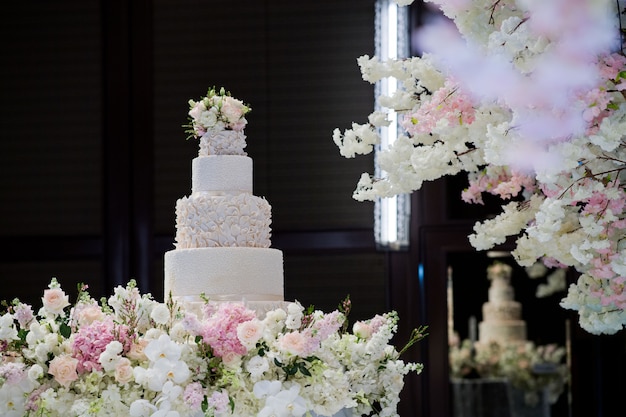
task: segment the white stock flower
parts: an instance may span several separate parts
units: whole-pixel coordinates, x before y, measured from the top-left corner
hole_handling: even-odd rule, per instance
[[[300,328],[302,321],[303,312],[304,308],[298,303],[289,303],[287,310],[287,316],[285,322],[286,327],[291,330]]]
[[[161,324],[162,325],[167,323],[170,319],[170,312],[168,307],[164,304],[157,304],[152,310],[150,314],[150,318],[157,324]]]
[[[0,340],[6,341],[8,342],[14,340],[19,340],[18,332],[14,322],[13,314],[6,313],[0,317]]]

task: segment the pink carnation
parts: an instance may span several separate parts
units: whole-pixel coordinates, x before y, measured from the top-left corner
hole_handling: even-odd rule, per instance
[[[205,343],[209,344],[213,350],[214,354],[219,357],[223,356],[227,353],[232,352],[241,355],[245,355],[248,351],[240,342],[237,332],[238,324],[252,320],[257,317],[255,312],[246,308],[243,304],[237,303],[220,303],[214,314],[209,317],[206,321],[202,323],[201,334]]]

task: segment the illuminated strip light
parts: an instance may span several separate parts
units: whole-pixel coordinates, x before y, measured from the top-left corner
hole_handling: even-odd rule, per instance
[[[410,211],[408,196],[407,195],[376,199],[375,220],[376,241],[378,246],[383,249],[401,249],[408,246],[408,218]],[[390,0],[378,0],[377,5],[376,39],[377,56],[382,61],[399,58],[399,49],[404,56],[408,55],[408,44],[406,40],[407,35],[402,36],[402,32],[399,32],[399,22],[404,22],[403,27],[404,32],[408,34],[406,8],[398,8],[397,4]],[[394,143],[398,136],[398,123],[396,111],[391,110],[388,112],[389,126],[380,128],[381,143],[379,149],[385,149]],[[381,80],[377,85],[377,95],[392,96],[398,87],[396,78],[389,77]],[[404,39],[407,44],[399,47],[399,39]],[[384,172],[377,168],[377,176],[385,176]]]

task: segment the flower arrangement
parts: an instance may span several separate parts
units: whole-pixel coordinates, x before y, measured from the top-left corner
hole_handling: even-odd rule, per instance
[[[459,344],[452,344],[449,350],[450,370],[451,378],[467,378],[471,377],[492,378],[506,378],[513,387],[523,391],[525,403],[531,406],[538,404],[541,393],[546,392],[548,402],[552,404],[556,402],[569,378],[567,368],[563,361],[565,354],[565,349],[554,344],[537,346],[532,342],[509,344],[494,342],[485,343],[477,342],[473,343],[466,338]]]
[[[42,296],[43,307],[35,314],[30,305],[14,300],[0,317],[0,415],[7,417],[40,416],[53,417],[94,416],[169,417],[192,416],[304,416],[311,412],[328,416],[348,408],[354,415],[376,413],[381,416],[394,416],[404,376],[410,372],[421,372],[422,364],[400,361],[400,353],[389,342],[396,330],[397,314],[392,312],[354,323],[352,332],[347,331],[348,298],[338,310],[327,314],[295,303],[267,312],[263,319],[240,303],[201,303],[199,310],[182,307],[170,300],[165,303],[157,302],[148,294],[141,295],[134,281],[116,288],[110,298],[98,302],[89,295],[85,286],[80,286],[77,300],[73,305],[54,278]],[[424,337],[424,327],[415,330],[407,347]]]
[[[514,258],[526,268],[541,260],[547,267],[571,267],[580,274],[576,283],[571,284],[560,306],[577,311],[582,329],[595,334],[612,334],[626,326],[626,194],[623,186],[626,162],[626,58],[621,48],[621,2],[610,0],[556,0],[548,2],[528,0],[426,0],[438,7],[448,19],[426,27],[418,36],[423,56],[397,60],[384,60],[362,56],[358,60],[364,80],[373,83],[387,77],[395,77],[401,87],[391,96],[378,96],[379,105],[397,113],[404,132],[393,144],[377,153],[377,163],[383,174],[379,179],[363,173],[353,197],[362,200],[413,192],[426,182],[450,175],[467,174],[468,186],[461,198],[470,203],[482,203],[483,192],[503,198],[502,212],[494,218],[476,223],[470,242],[478,250],[486,250],[504,242],[510,235],[517,238]],[[386,111],[374,111],[366,124],[353,123],[351,129],[334,131],[333,138],[345,158],[368,153],[381,143],[379,131],[391,123]]]
[[[189,113],[190,124],[186,126],[189,137],[203,137],[207,132],[225,130],[241,131],[245,128],[247,121],[245,115],[250,112],[251,107],[240,100],[233,98],[230,93],[222,87],[218,91],[214,87],[209,89],[206,96],[201,98],[199,101],[189,100],[189,104],[190,108]]]

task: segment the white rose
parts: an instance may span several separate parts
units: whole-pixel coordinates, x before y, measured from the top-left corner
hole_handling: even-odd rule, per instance
[[[29,368],[28,373],[28,377],[31,381],[35,381],[42,377],[43,375],[43,368],[39,365],[38,364],[34,364]]]
[[[99,361],[103,368],[106,372],[110,372],[115,370],[117,363],[121,358],[120,356],[108,350],[103,351],[99,357]]]
[[[250,374],[253,379],[260,378],[269,368],[269,363],[266,357],[262,357],[257,355],[249,360],[245,367]]]

